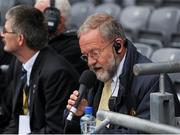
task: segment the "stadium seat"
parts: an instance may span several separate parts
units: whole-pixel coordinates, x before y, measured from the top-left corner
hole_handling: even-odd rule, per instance
[[[34,5],[36,1],[37,0],[16,0],[16,3],[14,4],[19,5],[21,4],[22,5],[34,6]]]
[[[0,0],[0,14],[1,12],[0,16],[1,14],[0,26],[3,26],[5,22],[5,15],[8,10],[9,9],[14,6],[17,5],[21,5],[19,4],[24,5],[34,6],[35,2],[35,0]]]
[[[8,9],[14,6],[16,2],[15,0],[7,0],[3,1],[5,0],[0,0],[0,6],[1,20],[0,25],[3,26],[5,22],[5,15]]]
[[[71,13],[70,22],[69,26],[70,24],[70,29],[78,29],[79,27],[85,20],[88,16],[94,13],[95,7],[93,3],[87,2],[77,2],[79,3],[74,3],[76,4],[72,5]]]
[[[162,5],[162,1],[164,0],[136,0],[135,4],[136,2],[136,6],[137,5],[149,6],[158,7]]]
[[[171,47],[180,48],[180,33],[173,33],[171,36],[170,45]]]
[[[178,28],[179,18],[179,9],[174,7],[163,7],[153,10],[153,11],[150,17],[147,29],[146,31],[141,31],[138,35],[138,40],[139,38],[140,42],[143,42],[151,44],[156,42],[157,46],[169,47],[169,41],[170,43],[171,34],[176,32]]]
[[[140,53],[149,58],[150,58],[154,50],[152,47],[146,44],[140,43],[134,43],[135,46]]]
[[[98,2],[100,0],[96,1],[98,0],[69,0],[69,2],[71,6],[77,3],[82,2],[89,2],[94,4]]]
[[[176,48],[162,48],[160,49],[155,51],[152,55],[151,60],[154,62],[161,62],[176,61],[180,61],[180,49]],[[180,73],[169,73],[169,75],[173,83],[175,88],[178,95],[179,101],[180,99]]]
[[[122,26],[123,26],[127,36],[131,39],[134,40],[137,38],[137,32],[140,30],[146,29],[148,20],[152,10],[154,9],[150,7],[140,6],[129,6],[125,8],[122,11],[119,22],[120,22]]]
[[[176,7],[180,7],[180,0],[162,0],[162,6],[169,6]]]
[[[137,5],[135,4],[136,0],[121,0],[122,1],[121,3],[122,7],[125,7]],[[120,1],[120,0],[116,0],[116,1]],[[117,3],[119,2],[115,2]]]
[[[101,3],[115,3],[116,0],[101,0]]]
[[[104,12],[112,16],[117,20],[119,20],[119,19],[121,12],[121,7],[118,5],[114,3],[103,3],[105,4],[101,4],[97,6],[96,5],[95,11],[96,13],[100,12]]]
[[[175,61],[180,60],[180,56],[179,58],[180,54],[180,49],[176,48],[161,48],[157,50],[152,54],[151,60],[154,62],[160,62]]]
[[[79,2],[82,2],[84,0],[69,0],[70,4],[72,5]]]
[[[98,1],[100,1],[101,4],[103,4],[103,3],[115,3],[115,4],[118,4],[120,7],[127,7],[127,6],[132,6],[135,5],[136,0],[98,0]],[[97,1],[97,0],[96,0]]]
[[[163,42],[163,37],[161,33],[147,30],[141,30],[139,31],[138,32],[137,37],[135,41],[136,42],[138,42],[148,44],[154,48],[155,50],[160,48],[164,47]]]

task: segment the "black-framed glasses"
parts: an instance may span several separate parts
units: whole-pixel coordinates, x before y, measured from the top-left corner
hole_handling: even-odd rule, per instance
[[[88,62],[88,57],[90,57],[95,60],[98,60],[104,50],[110,46],[110,44],[106,45],[104,48],[100,49],[95,49],[91,50],[88,54],[84,55],[86,54],[82,55],[80,56],[82,57],[80,57],[83,61]],[[111,41],[111,43],[112,43],[112,42]]]
[[[5,33],[14,34],[18,34],[15,32],[11,31],[7,31],[5,27],[3,27],[2,30],[2,34],[7,34]]]

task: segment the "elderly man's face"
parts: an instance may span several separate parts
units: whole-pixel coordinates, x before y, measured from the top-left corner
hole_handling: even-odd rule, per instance
[[[113,43],[112,41],[106,42],[103,39],[100,34],[98,30],[92,30],[80,36],[80,45],[81,51],[85,58],[87,58],[88,65],[90,68],[90,69],[95,71],[98,79],[104,82],[108,81],[113,76],[116,69],[115,62],[115,57],[112,49]]]

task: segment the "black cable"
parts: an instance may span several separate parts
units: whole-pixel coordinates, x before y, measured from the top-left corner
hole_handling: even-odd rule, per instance
[[[64,129],[63,133],[66,134],[67,132],[67,128],[70,122],[70,121],[65,119],[64,121],[65,123]]]
[[[115,67],[116,71],[114,75],[118,76],[117,75],[118,68],[116,59],[115,54],[115,52],[113,51],[115,51],[112,45],[112,49],[115,62]],[[112,93],[110,97],[112,96],[116,89],[118,81],[118,79],[116,79],[114,90],[113,89]]]

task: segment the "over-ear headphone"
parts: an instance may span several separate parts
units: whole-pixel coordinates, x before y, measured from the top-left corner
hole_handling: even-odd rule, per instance
[[[51,33],[55,32],[59,23],[60,23],[60,17],[61,13],[60,13],[59,9],[55,8],[55,0],[50,0],[50,7],[47,7],[44,11],[44,16],[46,17],[48,24],[48,31]]]
[[[121,47],[121,44],[116,41],[115,41],[113,45],[113,46],[117,55],[118,54],[120,53],[118,52]]]

